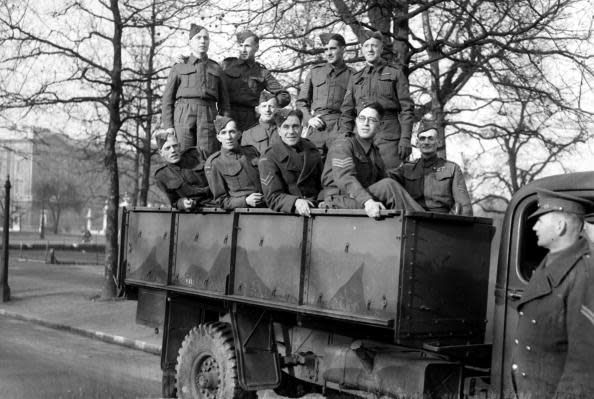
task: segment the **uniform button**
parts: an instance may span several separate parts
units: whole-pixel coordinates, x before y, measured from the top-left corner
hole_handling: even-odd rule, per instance
[[[522,377],[526,377],[527,376],[525,372],[522,372],[521,375]]]
[[[519,313],[520,316],[523,316],[524,314],[523,310],[522,312],[521,310]]]
[[[532,349],[531,346],[526,346],[526,350],[529,351],[533,350]]]
[[[518,369],[518,365],[516,364],[512,364],[512,370],[517,370]]]
[[[519,340],[517,339],[515,339],[514,342],[517,346],[519,344]]]
[[[536,320],[534,319],[532,319],[531,322],[532,324],[536,324]]]

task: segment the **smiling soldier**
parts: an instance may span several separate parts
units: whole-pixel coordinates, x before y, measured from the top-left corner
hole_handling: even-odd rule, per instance
[[[406,162],[394,171],[390,171],[390,176],[398,180],[415,200],[427,211],[443,213],[451,213],[472,216],[471,200],[467,190],[463,174],[460,168],[456,163],[442,159],[437,154],[439,142],[437,129],[431,122],[421,121],[417,135],[418,146],[421,153],[421,158],[413,162]]]

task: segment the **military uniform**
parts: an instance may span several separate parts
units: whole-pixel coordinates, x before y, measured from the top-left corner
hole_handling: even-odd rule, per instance
[[[516,336],[513,342],[512,378],[519,399],[538,398],[577,399],[594,398],[594,268],[587,241],[582,237],[570,247],[553,254],[549,253],[533,274],[525,291],[517,306],[519,316]]]
[[[185,197],[196,201],[195,206],[203,206],[210,205],[211,194],[204,171],[204,166],[207,155],[204,151],[196,147],[192,147],[185,150],[181,155],[180,161],[174,164],[167,164],[163,166],[155,171],[155,177],[157,186],[166,194],[172,207],[178,209],[183,209],[182,201]]]
[[[255,109],[259,102],[260,94],[264,89],[276,95],[279,107],[284,107],[290,103],[290,94],[286,91],[272,74],[261,64],[253,60],[241,60],[231,56],[223,61],[223,69],[225,73],[229,87],[229,91],[231,98],[231,116],[237,122],[239,130],[243,131],[255,125],[258,121]]]
[[[354,131],[356,115],[363,109],[363,105],[374,102],[380,103],[385,111],[379,130],[375,137],[375,143],[378,147],[383,161],[388,170],[399,166],[402,161],[399,156],[398,145],[400,140],[408,141],[409,146],[412,130],[414,105],[409,93],[409,86],[408,79],[399,67],[389,64],[382,58],[377,65],[368,65],[358,72],[353,73],[348,86],[341,109],[340,127],[341,133],[349,133]]]
[[[383,162],[375,144],[362,140],[359,136],[354,135],[337,139],[329,153],[325,164],[322,179],[324,190],[324,200],[327,206],[334,208],[359,209],[364,207],[365,202],[371,199],[382,202],[389,209],[401,209],[415,211],[423,210],[395,180],[386,177]]]
[[[247,207],[246,198],[253,193],[261,193],[262,191],[259,178],[258,167],[259,152],[252,146],[243,146],[234,151],[224,149],[211,155],[206,162],[205,169],[206,176],[215,201],[221,208],[228,209],[232,209],[242,207]]]
[[[299,144],[294,147],[287,146],[280,140],[269,147],[261,158],[259,164],[261,182],[265,200],[269,208],[279,212],[292,213],[297,199],[306,199],[316,203],[321,187],[320,179],[322,171],[321,155],[313,143],[306,139],[301,139]]]
[[[331,146],[332,142],[338,137],[338,122],[340,118],[340,111],[351,75],[354,71],[343,62],[338,65],[334,65],[327,63],[314,66],[308,73],[300,91],[296,105],[304,113],[304,124],[306,125],[312,115],[323,120],[325,124],[325,128],[320,131],[316,130],[311,132],[308,138],[325,154]]]
[[[162,127],[166,129],[174,127],[182,150],[190,147],[197,146],[210,154],[219,149],[220,145],[216,138],[213,122],[217,114],[230,115],[229,95],[225,78],[222,70],[218,63],[208,58],[198,59],[191,55],[186,62],[175,64],[171,69],[162,97]]]
[[[428,160],[422,159],[411,162],[406,162],[394,171],[390,171],[390,175],[401,183],[410,195],[427,211],[443,213],[450,213],[459,203],[462,215],[472,216],[472,209],[470,199],[461,168],[455,163],[436,156]]]
[[[243,132],[241,143],[244,146],[248,145],[253,146],[257,149],[259,153],[263,154],[268,147],[277,141],[281,141],[277,131],[277,127],[273,120],[269,122],[262,122]]]

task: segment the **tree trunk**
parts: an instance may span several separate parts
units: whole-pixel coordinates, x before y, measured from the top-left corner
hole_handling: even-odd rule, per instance
[[[133,165],[133,173],[132,171],[133,179],[132,192],[130,196],[130,205],[133,207],[137,205],[139,195],[140,169],[140,154],[141,150],[140,145],[140,129],[141,123],[140,118],[135,118],[134,154]],[[138,108],[138,112],[140,112],[140,105]]]
[[[105,156],[104,161],[108,176],[107,224],[106,231],[105,266],[104,283],[101,295],[103,299],[113,298],[116,293],[116,288],[114,276],[117,269],[118,253],[118,216],[119,194],[119,182],[116,146],[116,138],[121,126],[120,109],[122,90],[121,72],[122,68],[121,52],[122,40],[122,24],[118,0],[110,0],[110,6],[114,19],[113,48],[113,67],[111,72],[112,86],[108,101],[108,108],[110,120],[105,141]]]
[[[148,194],[150,182],[150,177],[151,157],[152,153],[151,149],[152,125],[154,98],[153,78],[154,70],[154,60],[157,43],[156,27],[157,23],[157,13],[154,1],[152,7],[150,31],[151,44],[150,44],[147,69],[146,93],[147,103],[147,118],[145,128],[145,135],[142,147],[142,177],[140,189],[139,206],[146,206],[148,202]]]
[[[428,45],[427,53],[430,60],[432,60],[430,65],[431,79],[430,93],[431,97],[431,109],[432,119],[438,131],[438,156],[446,160],[445,119],[444,105],[441,99],[440,65],[439,64],[440,55],[436,47],[434,38],[430,23],[429,11],[424,11],[422,17],[425,39]]]

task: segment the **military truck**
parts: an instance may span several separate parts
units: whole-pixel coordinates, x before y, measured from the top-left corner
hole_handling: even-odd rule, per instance
[[[313,391],[337,397],[444,398],[510,397],[510,341],[517,321],[513,303],[519,299],[531,273],[546,253],[538,247],[529,216],[537,207],[535,187],[564,191],[590,198],[594,198],[594,172],[544,178],[525,187],[513,196],[497,235],[500,240],[498,262],[490,262],[495,229],[491,219],[421,212],[383,211],[378,219],[371,219],[359,210],[314,210],[310,218],[278,213],[263,209],[239,209],[232,212],[207,208],[191,214],[170,209],[140,208],[125,209],[122,215],[119,278],[120,289],[127,297],[137,299],[137,322],[163,330],[161,365],[163,373],[163,396],[186,398],[238,398],[254,396],[257,390],[272,389],[286,396],[297,397]]]

